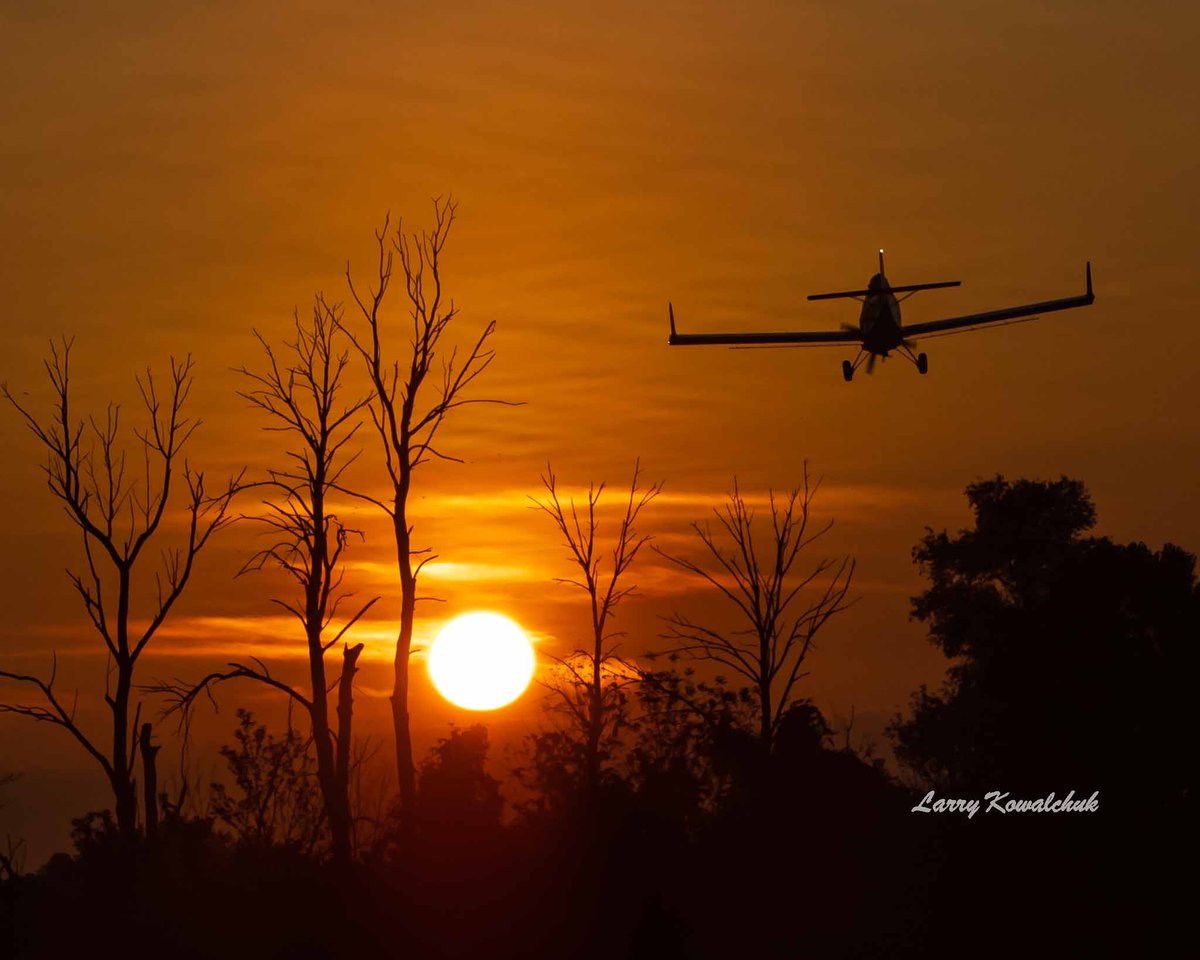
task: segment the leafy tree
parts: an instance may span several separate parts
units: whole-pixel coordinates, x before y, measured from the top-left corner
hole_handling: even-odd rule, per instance
[[[1098,790],[1127,804],[1179,804],[1195,789],[1195,764],[1188,760],[1196,727],[1187,686],[1195,675],[1200,606],[1194,556],[1169,543],[1157,552],[1140,543],[1121,544],[1087,534],[1096,522],[1096,510],[1082,482],[1065,478],[1051,482],[997,478],[966,487],[976,524],[954,536],[929,530],[912,555],[931,585],[913,600],[913,616],[929,625],[930,639],[951,661],[944,686],[934,691],[923,686],[913,695],[910,717],[896,717],[889,729],[899,759],[929,783],[948,790],[1009,790],[1014,794]]]
[[[239,843],[252,847],[289,846],[303,853],[311,853],[323,836],[322,800],[309,740],[302,737],[290,723],[283,737],[278,739],[261,724],[255,724],[251,711],[238,707],[237,712],[238,725],[234,733],[235,746],[221,746],[220,753],[225,760],[236,787],[236,794],[223,783],[212,783],[210,790],[210,816],[228,830]]]
[[[660,817],[675,820],[694,830],[703,820],[719,811],[739,781],[745,780],[747,757],[756,753],[754,731],[760,715],[754,691],[749,687],[731,688],[722,676],[709,681],[698,678],[692,668],[643,672],[636,689],[637,707],[632,743],[625,758],[628,776],[644,808]]]
[[[476,724],[466,728],[453,727],[449,736],[440,739],[420,768],[418,784],[418,819],[423,828],[445,836],[468,837],[483,830],[499,827],[503,804],[499,781],[485,771],[489,746],[488,731],[485,725]]]

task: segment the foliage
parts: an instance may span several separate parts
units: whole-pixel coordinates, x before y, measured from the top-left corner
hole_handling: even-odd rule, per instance
[[[512,771],[520,784],[535,794],[534,798],[517,804],[518,810],[527,815],[565,814],[579,810],[594,800],[624,792],[627,786],[620,759],[627,746],[626,735],[631,725],[629,694],[623,685],[605,688],[603,702],[605,730],[593,751],[586,728],[572,723],[562,723],[560,717],[553,718],[554,725],[527,735],[524,742],[524,762]],[[547,711],[553,711],[555,702],[551,701]],[[586,691],[581,691],[580,698],[586,697]]]
[[[1195,730],[1184,679],[1194,676],[1200,605],[1192,555],[1170,544],[1155,553],[1141,543],[1122,544],[1084,534],[1095,525],[1096,511],[1082,483],[1067,479],[1045,482],[996,478],[966,488],[976,526],[955,536],[929,531],[912,554],[931,585],[913,600],[913,616],[929,625],[930,639],[951,661],[944,686],[935,691],[923,686],[913,695],[911,718],[896,717],[889,730],[901,761],[931,784],[948,789],[1065,790],[1100,790],[1131,805],[1181,802],[1195,784],[1191,765],[1180,764]]]
[[[234,733],[236,744],[220,748],[236,787],[236,795],[224,783],[212,783],[210,790],[210,813],[217,823],[223,826],[239,844],[255,847],[286,846],[310,854],[324,841],[324,818],[310,741],[303,738],[290,724],[282,739],[270,733],[263,724],[256,724],[250,710],[237,708],[238,725]]]
[[[754,752],[754,732],[759,713],[755,691],[747,686],[732,690],[723,677],[707,680],[698,679],[691,667],[681,670],[666,670],[644,673],[637,689],[638,714],[633,726],[635,737],[625,759],[627,772],[644,805],[662,815],[675,816],[694,826],[702,816],[714,814],[737,781],[743,777],[747,754]]]
[[[418,806],[419,822],[424,829],[444,833],[473,834],[483,829],[499,827],[503,804],[499,781],[485,771],[489,746],[488,731],[485,725],[476,724],[466,728],[452,727],[450,735],[440,739],[420,768],[418,782]]]

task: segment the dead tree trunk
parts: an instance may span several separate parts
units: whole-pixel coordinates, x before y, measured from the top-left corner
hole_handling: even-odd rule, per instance
[[[410,529],[407,523],[407,502],[408,484],[407,479],[398,490],[393,504],[398,573],[401,590],[401,616],[393,662],[393,692],[390,698],[401,810],[410,811],[415,809],[417,787],[415,765],[412,747],[410,715],[408,708],[409,670],[416,609],[416,586],[417,574],[411,561],[412,551]]]
[[[348,765],[342,761],[342,752],[350,750],[351,687],[361,643],[344,660],[340,681],[336,733],[331,722],[325,656],[379,598],[370,599],[342,621],[338,608],[351,594],[340,589],[344,578],[343,553],[351,536],[359,532],[346,528],[331,507],[330,494],[341,489],[342,474],[357,456],[343,454],[360,426],[357,416],[368,403],[364,397],[342,400],[344,374],[349,364],[349,353],[338,349],[340,307],[317,297],[309,326],[295,318],[295,342],[285,343],[287,359],[279,357],[266,340],[259,336],[266,358],[266,372],[241,371],[254,385],[240,395],[270,416],[269,430],[287,432],[297,443],[286,455],[287,467],[273,471],[260,485],[271,492],[256,520],[270,532],[276,542],[247,561],[243,572],[269,565],[287,573],[298,586],[299,599],[277,598],[273,601],[295,616],[302,626],[309,670],[309,695],[273,677],[259,660],[253,665],[234,663],[228,671],[213,673],[194,684],[174,683],[165,688],[185,710],[208,686],[234,678],[252,679],[285,693],[308,714],[317,764],[317,774],[333,858],[339,869],[348,870],[352,864],[351,818]]]
[[[304,628],[309,670],[309,696],[284,688],[309,714],[325,816],[329,827],[333,859],[339,868],[348,869],[352,859],[349,779],[338,755],[350,745],[351,688],[357,654],[343,664],[336,736],[331,724],[325,654],[376,601],[365,602],[328,640],[340,603],[350,595],[339,591],[343,578],[342,555],[352,531],[345,527],[330,507],[330,499],[356,455],[341,454],[360,428],[356,417],[368,402],[364,396],[342,401],[343,381],[350,354],[338,350],[340,307],[317,298],[309,327],[295,321],[296,341],[286,345],[292,358],[284,364],[261,337],[269,368],[262,374],[241,370],[256,386],[242,395],[273,418],[273,429],[282,429],[298,438],[298,448],[287,454],[293,466],[271,472],[268,484],[281,498],[265,501],[266,512],[259,519],[281,538],[275,546],[261,553],[246,566],[253,567],[269,563],[289,573],[299,583],[302,602],[276,601],[295,614]],[[259,672],[243,670],[239,675],[248,676]]]
[[[411,741],[409,705],[409,672],[417,600],[417,583],[422,566],[434,558],[428,549],[413,547],[411,522],[407,510],[414,471],[429,459],[458,460],[437,447],[439,430],[450,411],[468,404],[505,402],[464,397],[468,387],[491,364],[493,353],[486,345],[496,326],[489,322],[464,356],[442,346],[442,339],[458,311],[442,290],[441,255],[455,217],[456,205],[449,200],[434,202],[435,224],[432,231],[408,237],[399,223],[389,242],[387,221],[376,235],[378,253],[377,274],[367,296],[361,296],[347,268],[347,282],[367,328],[360,336],[350,333],[372,383],[371,415],[380,439],[391,493],[379,499],[359,494],[386,512],[393,521],[400,595],[400,622],[394,658],[394,684],[391,700],[399,797],[402,811],[413,812],[416,801],[416,776]],[[401,360],[387,359],[383,329],[382,309],[392,277],[394,258],[398,256],[404,277],[411,326],[408,358]]]
[[[338,686],[338,731],[336,765],[336,774],[339,787],[339,798],[345,798],[345,809],[338,814],[345,819],[345,834],[349,843],[353,847],[354,835],[352,812],[349,806],[349,788],[352,772],[351,767],[353,722],[353,678],[357,671],[357,662],[364,648],[363,643],[350,647],[344,647],[342,670]],[[346,852],[352,856],[352,849]]]
[[[150,723],[144,723],[141,729],[139,743],[143,766],[143,783],[144,831],[147,840],[154,841],[157,836],[158,820],[157,777],[156,756],[160,747],[151,743],[152,728]]]

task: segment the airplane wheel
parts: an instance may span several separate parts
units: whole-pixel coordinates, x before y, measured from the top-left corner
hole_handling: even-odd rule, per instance
[[[919,373],[923,375],[927,373],[928,365],[927,357],[925,353],[919,353],[917,359],[917,368]]]
[[[853,377],[854,369],[850,361],[844,360],[842,364],[842,369],[843,377],[846,382],[850,382]]]

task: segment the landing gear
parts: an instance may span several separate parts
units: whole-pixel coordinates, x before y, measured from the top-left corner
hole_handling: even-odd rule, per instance
[[[919,373],[923,375],[927,373],[928,367],[927,355],[924,353],[914,354],[908,343],[902,341],[900,348],[910,361],[914,363]]]
[[[842,365],[842,370],[843,378],[846,382],[850,382],[853,378],[854,374],[865,359],[870,358],[874,356],[861,348],[853,361],[843,360]],[[868,363],[868,373],[870,373],[872,364]]]

